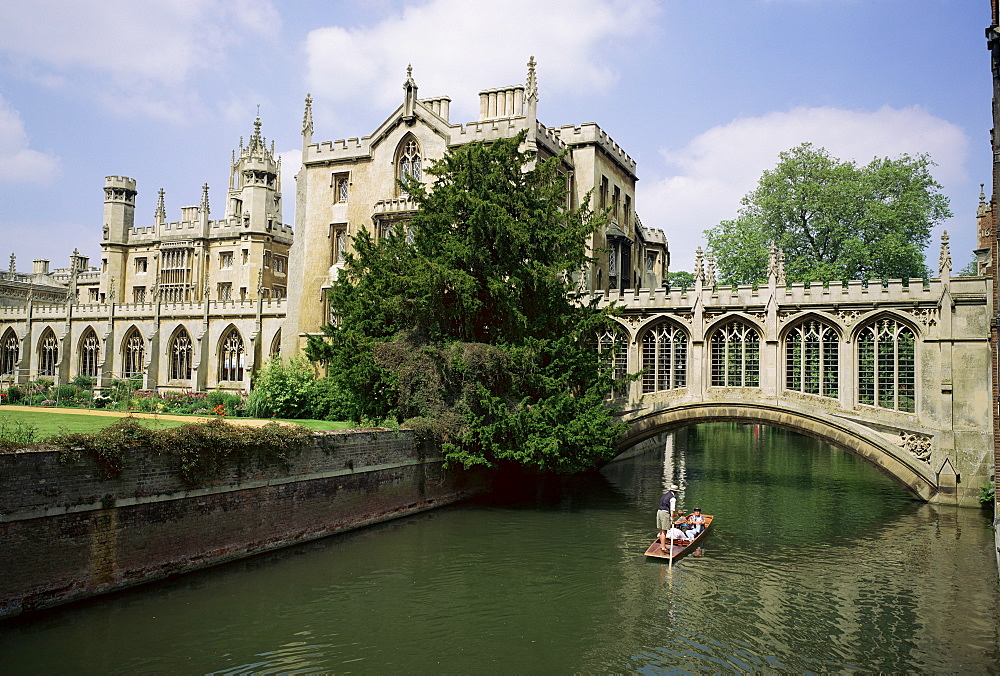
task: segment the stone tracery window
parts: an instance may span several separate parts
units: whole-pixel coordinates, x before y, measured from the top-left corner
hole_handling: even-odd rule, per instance
[[[59,354],[58,342],[53,331],[50,327],[43,333],[39,343],[39,361],[38,376],[54,376]]]
[[[405,186],[400,190],[402,195],[408,195],[405,185],[410,181],[420,181],[422,173],[421,166],[421,157],[419,147],[413,138],[408,138],[404,143],[400,152],[398,162],[398,178]]]
[[[13,330],[8,329],[0,343],[0,375],[7,375],[14,374],[18,364],[20,355],[20,347],[19,342]]]
[[[609,329],[598,336],[596,347],[599,353],[607,353],[607,364],[612,370],[613,378],[617,381],[623,381],[627,374],[627,339],[621,332],[613,329]],[[620,386],[616,386],[610,395],[613,397],[619,397],[628,394],[624,383]]]
[[[95,378],[98,374],[100,359],[100,342],[95,332],[92,328],[88,328],[81,341],[80,356],[80,374]]]
[[[136,376],[141,375],[144,371],[145,341],[137,328],[133,328],[127,336],[123,344],[123,367],[122,376],[127,379]]]
[[[756,330],[749,324],[741,320],[730,320],[712,332],[711,343],[711,385],[726,387],[759,387],[760,383],[759,367],[760,355],[760,337]]]
[[[835,398],[839,395],[839,340],[836,330],[828,324],[815,320],[811,320],[795,326],[788,334],[786,340],[786,389]]]
[[[642,392],[646,393],[686,387],[687,363],[687,337],[683,330],[672,324],[663,322],[649,329],[642,336],[642,364],[644,371],[642,379]]]
[[[242,381],[244,377],[244,361],[245,355],[243,339],[236,328],[232,327],[225,333],[220,345],[219,358],[219,381]]]
[[[170,364],[169,376],[170,380],[190,380],[192,375],[193,347],[190,337],[185,328],[181,327],[173,336],[168,349]]]
[[[915,337],[913,329],[891,318],[885,317],[876,320],[862,328],[857,337],[858,363],[858,402],[863,404],[912,413],[915,409]]]

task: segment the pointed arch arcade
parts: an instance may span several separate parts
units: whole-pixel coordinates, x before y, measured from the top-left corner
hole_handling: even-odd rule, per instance
[[[190,380],[192,376],[193,350],[193,345],[189,334],[185,327],[181,326],[175,331],[168,344],[169,368],[169,380]]]
[[[122,344],[122,377],[127,379],[144,374],[145,349],[145,341],[137,327],[132,327],[127,333]]]
[[[93,377],[98,377],[101,361],[101,354],[100,341],[95,331],[92,327],[88,327],[84,332],[81,338],[79,346],[79,373],[84,376]]]
[[[642,366],[644,370],[641,387],[642,394],[687,387],[688,340],[687,335],[679,326],[667,321],[661,321],[648,328],[642,335]]]
[[[44,330],[39,339],[38,348],[38,376],[54,376],[56,371],[56,366],[59,360],[59,348],[58,341],[53,330],[49,327]]]
[[[219,350],[219,372],[218,381],[223,382],[238,382],[244,380],[245,364],[245,351],[243,338],[236,327],[231,327],[223,334]]]
[[[916,332],[912,327],[890,315],[883,315],[863,325],[857,332],[855,342],[857,346],[857,389],[858,403],[908,413],[916,412]]]
[[[800,322],[791,327],[785,335],[785,388],[789,390],[834,398],[839,397],[839,363],[840,341],[836,328],[829,323],[813,317]]]
[[[8,328],[0,340],[0,376],[7,375],[13,375],[18,365],[20,357],[20,343],[13,329]]]
[[[720,325],[712,332],[710,340],[711,350],[711,387],[760,387],[760,334],[751,324],[741,319],[732,319]]]

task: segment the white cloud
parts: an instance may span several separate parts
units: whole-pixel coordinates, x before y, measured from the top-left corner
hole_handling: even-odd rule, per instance
[[[652,1],[608,0],[508,0],[502,3],[473,0],[436,0],[417,6],[411,5],[371,27],[349,29],[336,25],[310,31],[306,44],[309,88],[316,97],[335,103],[349,102],[379,110],[390,109],[402,102],[402,85],[407,64],[412,64],[421,97],[452,95],[452,119],[467,120],[478,118],[478,99],[474,94],[485,86],[501,86],[524,82],[528,57],[534,55],[539,63],[539,86],[543,99],[547,92],[572,92],[579,95],[607,92],[618,78],[607,57],[616,42],[642,34],[658,9]]]
[[[774,112],[760,117],[739,119],[703,132],[682,149],[661,151],[667,166],[675,168],[673,175],[667,170],[651,180],[639,183],[637,202],[645,225],[664,229],[670,244],[672,270],[692,270],[695,248],[705,245],[702,231],[737,215],[741,198],[755,187],[762,172],[777,165],[778,153],[808,141],[825,148],[835,157],[867,164],[874,157],[897,157],[903,154],[928,153],[938,165],[932,172],[947,194],[949,185],[967,180],[964,165],[968,151],[969,139],[961,128],[916,106],[900,109],[885,107],[871,113],[831,108],[797,108],[787,112]]]
[[[57,156],[34,150],[29,147],[29,139],[19,112],[15,109],[0,95],[0,180],[4,181],[34,183],[48,183],[57,175],[59,168],[59,160]]]
[[[162,0],[155,2],[136,2],[132,0],[103,0],[96,2],[53,0],[33,0],[29,2],[0,2],[0,26],[4,26],[0,50],[14,60],[22,74],[43,85],[89,87],[94,95],[111,107],[167,117],[181,117],[184,113],[170,110],[196,71],[221,67],[225,63],[228,49],[249,37],[273,39],[280,28],[280,17],[268,0]],[[91,76],[97,76],[101,82],[91,85]]]

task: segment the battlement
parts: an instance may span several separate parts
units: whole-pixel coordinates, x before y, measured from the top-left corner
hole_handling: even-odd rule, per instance
[[[568,145],[596,145],[601,147],[604,151],[617,160],[634,175],[636,171],[636,162],[604,131],[596,123],[585,123],[580,125],[566,125],[552,130]]]
[[[137,184],[135,179],[125,176],[120,176],[114,175],[105,177],[105,188],[117,188],[130,191],[135,192]]]

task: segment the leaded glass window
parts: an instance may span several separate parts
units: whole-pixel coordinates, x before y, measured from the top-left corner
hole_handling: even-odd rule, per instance
[[[798,325],[789,332],[786,339],[786,389],[835,398],[838,396],[839,338],[833,327],[819,321],[811,320]]]
[[[80,363],[80,374],[85,376],[96,377],[98,373],[100,358],[100,342],[94,330],[89,328],[85,333],[81,342]]]
[[[0,375],[5,375],[14,374],[18,364],[20,355],[19,348],[19,342],[16,336],[12,330],[8,330],[0,344]]]
[[[239,331],[234,327],[226,333],[221,343],[219,381],[242,381],[244,376],[244,343]]]
[[[915,412],[915,334],[909,327],[891,318],[881,318],[861,329],[857,337],[858,361],[858,397],[861,404],[908,412]]]
[[[48,328],[41,338],[39,350],[39,365],[38,376],[54,376],[59,354],[58,343],[53,331]]]
[[[610,329],[598,336],[596,348],[598,352],[607,355],[607,364],[612,370],[613,378],[617,381],[623,381],[627,375],[627,341],[624,335],[617,331]],[[616,386],[611,393],[612,397],[625,396],[627,384],[623,382],[620,386]]]
[[[646,393],[686,387],[687,363],[687,336],[680,328],[668,323],[662,323],[651,328],[644,333],[642,341],[642,364],[644,371],[642,379],[642,392]]]
[[[756,330],[746,322],[739,320],[731,320],[714,331],[711,340],[711,350],[712,367],[711,386],[736,387],[759,387],[760,337]]]
[[[399,164],[399,178],[405,186],[402,189],[402,194],[408,194],[405,185],[410,181],[420,181],[422,173],[421,170],[421,158],[419,148],[415,140],[409,139],[405,144],[400,155]]]
[[[123,378],[129,378],[142,374],[144,370],[145,342],[138,330],[133,329],[127,337],[124,343],[123,366]]]
[[[172,380],[190,380],[192,375],[192,368],[193,346],[189,335],[185,328],[181,328],[174,335],[169,347],[170,365],[170,371],[169,378]]]

